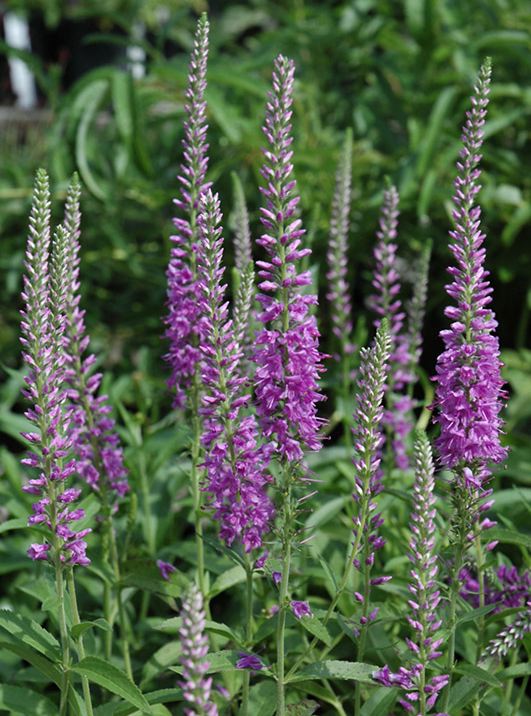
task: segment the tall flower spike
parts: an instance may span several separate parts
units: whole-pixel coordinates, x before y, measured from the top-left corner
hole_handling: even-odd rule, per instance
[[[409,357],[409,370],[413,376],[415,368],[419,363],[422,353],[422,332],[426,308],[428,285],[428,278],[431,254],[431,243],[428,243],[423,249],[418,260],[418,265],[415,273],[413,289],[413,294],[407,306],[407,342]]]
[[[239,177],[235,172],[232,175],[234,191],[234,209],[235,219],[234,242],[234,256],[236,269],[241,273],[252,263],[252,252],[251,235],[249,223],[249,217],[243,187]]]
[[[395,186],[390,186],[385,192],[381,211],[380,226],[374,251],[376,265],[373,283],[376,292],[370,299],[371,306],[378,316],[374,323],[378,327],[382,317],[388,318],[392,345],[388,386],[387,410],[384,416],[383,423],[392,437],[396,466],[404,470],[409,464],[405,441],[412,428],[409,414],[413,405],[411,399],[406,395],[401,394],[407,384],[411,383],[413,379],[408,369],[409,363],[408,344],[404,329],[405,315],[399,295],[401,288],[397,260],[398,210],[399,196]]]
[[[243,271],[240,278],[240,282],[235,299],[233,311],[234,329],[235,336],[238,343],[242,350],[247,354],[252,340],[252,327],[250,324],[251,310],[254,297],[255,285],[254,287],[255,276],[253,264],[251,263]]]
[[[180,198],[174,200],[182,216],[173,220],[177,233],[170,237],[173,243],[167,273],[167,298],[168,314],[165,320],[166,328],[165,335],[169,342],[169,349],[166,358],[171,368],[169,386],[175,390],[174,404],[178,407],[183,407],[186,401],[186,390],[192,381],[200,355],[199,345],[202,335],[202,322],[197,301],[197,279],[198,228],[197,223],[200,197],[210,185],[206,180],[208,161],[206,135],[207,131],[205,98],[209,24],[205,13],[198,21],[189,67],[185,109],[186,117],[183,143],[184,151],[179,178],[180,188]]]
[[[183,669],[183,680],[180,684],[183,692],[183,696],[189,706],[185,711],[186,716],[218,716],[217,706],[210,700],[212,681],[212,677],[205,677],[209,666],[206,658],[208,653],[208,640],[204,632],[205,628],[205,615],[202,596],[197,586],[193,585],[183,599],[181,613],[182,625],[179,630],[180,641],[182,650],[181,661]]]
[[[423,716],[434,707],[440,692],[448,682],[448,676],[439,674],[429,679],[427,671],[431,662],[439,658],[442,653],[438,650],[443,640],[437,634],[441,626],[437,611],[441,598],[436,582],[438,569],[435,548],[435,523],[434,468],[430,444],[425,434],[421,432],[417,438],[414,451],[415,467],[415,481],[413,489],[414,508],[411,517],[410,559],[412,566],[409,588],[411,598],[407,601],[412,613],[407,618],[413,633],[413,638],[407,638],[406,642],[411,652],[412,665],[408,668],[402,667],[394,674],[386,667],[375,674],[375,679],[387,686],[398,686],[407,694],[399,701],[406,711]]]
[[[70,449],[69,426],[65,411],[66,393],[63,388],[64,360],[61,344],[64,325],[64,312],[65,258],[67,247],[67,234],[61,226],[55,232],[50,262],[50,197],[47,173],[39,169],[36,178],[26,255],[24,283],[22,296],[24,303],[21,326],[22,332],[23,359],[29,371],[25,379],[26,387],[22,393],[33,405],[25,414],[39,432],[22,433],[33,448],[22,463],[39,471],[38,477],[29,480],[22,490],[40,498],[34,505],[28,524],[37,524],[47,528],[47,536],[44,542],[31,545],[27,553],[33,560],[49,560],[53,563],[87,565],[85,536],[90,530],[74,531],[71,526],[85,515],[83,510],[69,507],[81,494],[78,488],[65,488],[66,481],[76,470],[75,460],[68,459]]]
[[[502,423],[500,416],[504,398],[495,315],[490,307],[492,290],[484,264],[485,260],[484,235],[480,228],[481,208],[474,203],[479,190],[481,150],[491,75],[490,61],[486,61],[480,71],[472,99],[472,109],[468,111],[462,137],[463,145],[457,165],[458,173],[455,183],[454,206],[453,216],[456,227],[450,233],[451,241],[450,246],[456,264],[448,269],[453,281],[445,289],[455,305],[446,308],[445,314],[451,321],[450,328],[441,332],[445,350],[437,360],[436,375],[435,421],[440,425],[440,435],[436,443],[442,465],[455,471],[465,488],[474,493],[479,490],[482,498],[490,494],[484,487],[490,476],[488,463],[503,461],[507,452],[500,442]]]
[[[264,153],[265,159],[261,172],[267,184],[261,188],[267,204],[261,210],[261,221],[266,231],[256,242],[266,251],[268,261],[257,261],[260,277],[258,300],[262,309],[258,320],[264,325],[256,338],[254,361],[257,366],[255,377],[257,411],[265,435],[276,443],[281,458],[291,462],[302,461],[304,449],[315,450],[320,449],[319,430],[321,422],[317,416],[316,403],[323,399],[317,384],[319,373],[323,370],[318,346],[319,334],[315,318],[309,311],[318,301],[314,295],[300,291],[311,283],[310,271],[300,272],[297,265],[300,259],[310,254],[310,249],[300,248],[304,232],[297,214],[299,200],[293,175],[291,126],[294,62],[280,55],[274,61],[273,86],[268,98],[264,131],[269,147]]]
[[[80,253],[80,200],[81,188],[77,175],[74,175],[67,194],[64,225],[67,238],[67,253],[64,264],[65,272],[64,284],[65,290],[65,328],[63,345],[66,361],[65,379],[69,387],[68,393],[71,406],[71,436],[77,463],[77,472],[94,489],[112,490],[119,496],[123,496],[128,490],[127,472],[123,463],[123,454],[113,420],[110,416],[111,410],[105,395],[96,397],[102,378],[101,374],[91,372],[97,358],[92,354],[83,356],[89,345],[89,337],[86,332],[84,320],[85,311],[80,308],[79,277]]]
[[[354,425],[353,429],[355,482],[353,497],[357,504],[357,515],[353,518],[354,528],[354,541],[353,550],[354,566],[361,572],[370,571],[374,563],[375,552],[384,546],[385,540],[378,534],[383,520],[377,509],[376,498],[383,489],[380,468],[383,437],[380,427],[383,416],[383,402],[391,348],[391,342],[387,319],[384,319],[378,328],[373,345],[369,348],[362,348],[360,352],[360,363],[357,394],[357,404],[353,417]],[[360,626],[364,627],[376,617],[376,612],[369,611],[369,582],[364,580],[366,588],[364,594],[356,593],[356,598],[363,606],[363,613]],[[388,577],[380,577],[376,583],[388,581]]]
[[[239,367],[243,352],[233,330],[233,322],[228,316],[228,305],[225,299],[226,287],[223,283],[223,244],[219,198],[208,189],[201,200],[199,222],[202,251],[200,255],[201,283],[201,310],[205,318],[205,335],[202,347],[202,379],[205,390],[203,402],[204,429],[202,441],[205,449],[206,489],[210,495],[222,538],[230,545],[236,539],[241,540],[246,551],[259,547],[269,526],[273,510],[266,491],[270,479],[266,471],[270,450],[257,445],[257,425],[254,415],[241,415],[250,400],[247,381]]]
[[[351,344],[352,332],[352,306],[348,281],[348,243],[350,222],[349,218],[351,202],[352,158],[352,131],[349,127],[345,135],[345,139],[336,175],[336,183],[332,206],[328,252],[327,256],[328,268],[327,278],[330,288],[327,297],[331,307],[332,330],[338,341],[339,346],[344,353],[351,352],[353,348]]]
[[[510,625],[503,628],[494,639],[490,641],[484,651],[484,656],[491,656],[501,659],[507,656],[527,634],[531,633],[531,601],[528,601],[525,609],[517,615],[515,619]]]

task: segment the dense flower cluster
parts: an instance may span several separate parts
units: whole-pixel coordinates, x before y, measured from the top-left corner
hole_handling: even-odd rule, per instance
[[[259,547],[266,532],[273,513],[272,505],[265,491],[270,479],[266,469],[271,449],[257,444],[257,424],[254,416],[240,414],[250,400],[246,378],[240,369],[242,350],[234,334],[232,321],[228,316],[228,305],[225,299],[226,287],[223,283],[223,244],[219,198],[209,190],[203,196],[200,206],[199,223],[201,247],[200,260],[201,282],[200,308],[205,320],[205,337],[202,346],[202,379],[205,390],[203,401],[204,430],[202,440],[205,450],[206,488],[209,492],[222,538],[230,545],[236,538],[242,541],[246,551]]]
[[[180,684],[183,692],[183,697],[190,707],[185,709],[186,716],[217,716],[218,712],[217,706],[211,701],[211,695],[212,677],[205,677],[209,666],[206,658],[208,653],[208,641],[204,632],[205,628],[205,617],[202,594],[194,584],[183,599],[181,614],[182,624],[179,630],[179,634],[182,651],[181,659],[183,680]]]
[[[524,610],[518,614],[514,621],[508,626],[503,628],[493,640],[489,643],[484,652],[486,656],[491,656],[499,658],[504,658],[510,652],[517,647],[518,644],[526,635],[531,633],[531,600],[527,602]]]
[[[298,272],[297,262],[310,253],[310,249],[299,248],[304,231],[296,212],[300,197],[295,193],[296,183],[291,177],[293,170],[291,124],[294,63],[283,56],[278,56],[274,62],[273,87],[268,99],[264,132],[269,145],[261,172],[267,183],[261,190],[266,199],[266,207],[261,209],[261,221],[266,231],[256,242],[266,251],[268,261],[258,261],[260,282],[258,300],[262,309],[259,319],[263,326],[256,337],[257,348],[253,357],[256,364],[255,382],[257,410],[265,436],[275,441],[279,455],[290,462],[301,461],[304,449],[317,450],[321,447],[318,433],[321,422],[317,416],[316,403],[323,399],[318,390],[317,381],[322,368],[318,346],[319,334],[315,318],[309,311],[317,302],[315,295],[300,291],[311,283],[310,271]]]
[[[114,421],[110,416],[111,408],[105,395],[97,396],[103,375],[91,372],[97,358],[93,354],[82,356],[89,345],[89,337],[86,332],[84,321],[85,311],[80,308],[79,279],[80,220],[79,201],[81,189],[76,175],[67,195],[64,226],[67,236],[66,274],[64,287],[65,297],[65,321],[63,346],[66,362],[64,378],[69,387],[68,396],[70,405],[71,437],[76,459],[78,474],[94,489],[110,489],[120,496],[124,496],[128,490],[127,471],[124,466],[122,452]]]
[[[484,577],[484,605],[494,604],[498,605],[494,612],[506,608],[523,607],[531,598],[531,574],[528,570],[520,574],[516,567],[512,566],[500,565],[495,572],[495,580]],[[479,588],[479,582],[476,574],[470,568],[466,567],[460,571],[459,577],[461,586],[460,595],[475,608],[480,607]]]
[[[406,693],[400,702],[406,711],[423,716],[433,708],[440,692],[448,682],[448,675],[438,675],[428,678],[427,671],[430,662],[439,658],[443,654],[439,649],[444,640],[436,635],[443,623],[436,612],[441,598],[436,582],[438,569],[435,548],[435,523],[434,468],[430,445],[426,436],[421,434],[415,444],[415,481],[413,489],[414,510],[411,516],[411,526],[410,559],[412,566],[409,588],[411,598],[407,601],[412,613],[407,619],[415,637],[406,639],[413,663],[410,667],[401,667],[397,673],[392,673],[387,665],[375,674],[375,679],[386,686],[398,686]]]
[[[24,285],[22,296],[24,303],[21,326],[22,332],[23,359],[29,370],[25,380],[26,387],[23,393],[33,406],[25,414],[39,432],[23,433],[34,449],[22,461],[26,465],[39,471],[38,477],[29,480],[23,488],[26,493],[39,496],[29,520],[29,525],[41,525],[47,528],[50,534],[43,543],[33,543],[27,552],[33,560],[47,560],[74,565],[86,565],[91,562],[86,555],[86,543],[84,539],[91,529],[75,531],[71,525],[85,516],[82,509],[72,509],[72,505],[81,493],[79,489],[65,486],[67,479],[77,471],[76,461],[71,457],[72,442],[67,411],[67,393],[64,387],[65,358],[62,346],[65,317],[65,289],[68,267],[66,260],[69,237],[64,227],[59,227],[54,235],[50,259],[50,200],[48,176],[40,169],[36,178],[26,255]]]
[[[370,298],[370,305],[378,317],[374,324],[379,327],[382,317],[388,318],[392,347],[388,384],[387,409],[384,414],[383,423],[391,435],[396,466],[404,470],[409,464],[406,448],[406,439],[412,428],[410,413],[414,403],[407,395],[401,394],[405,386],[413,381],[409,368],[410,362],[410,350],[404,326],[405,315],[399,295],[401,289],[400,276],[397,263],[398,210],[399,196],[395,186],[390,186],[385,192],[381,211],[380,222],[374,253],[376,265],[372,283],[376,293]]]
[[[458,173],[455,183],[454,206],[453,214],[455,229],[450,234],[452,241],[450,248],[456,263],[448,269],[453,281],[445,289],[456,305],[445,308],[445,314],[451,321],[450,328],[441,332],[445,350],[438,358],[436,372],[436,421],[440,427],[440,435],[437,442],[441,463],[446,467],[454,470],[467,488],[472,492],[481,491],[490,476],[487,466],[489,462],[499,462],[504,459],[507,450],[499,444],[502,425],[500,415],[504,396],[500,372],[499,345],[495,332],[497,324],[493,311],[489,307],[492,290],[484,264],[485,259],[484,236],[480,228],[481,208],[474,203],[479,190],[481,150],[491,74],[490,63],[486,62],[481,69],[462,136],[463,145],[457,165]],[[481,496],[486,497],[489,491],[485,490]]]
[[[352,166],[352,132],[348,129],[346,136],[336,175],[336,183],[333,198],[330,226],[330,232],[327,257],[328,269],[326,277],[329,282],[329,290],[326,296],[331,305],[332,330],[338,340],[342,351],[346,353],[352,352],[354,348],[351,342],[353,329],[352,320],[352,305],[348,280],[348,248],[350,221]]]
[[[196,365],[201,355],[199,347],[203,334],[202,330],[203,324],[197,300],[198,287],[197,282],[198,229],[197,224],[200,197],[210,185],[206,180],[208,161],[206,135],[207,131],[205,98],[209,24],[205,14],[198,22],[189,68],[185,110],[186,114],[183,161],[178,179],[181,186],[180,198],[174,200],[183,217],[173,219],[177,233],[170,237],[173,243],[167,273],[167,300],[168,314],[165,320],[166,326],[165,336],[169,342],[169,350],[166,356],[171,368],[169,384],[175,391],[175,406],[182,407],[186,400],[186,389],[190,384],[196,370]]]
[[[369,349],[363,348],[360,352],[360,366],[358,380],[358,402],[353,418],[355,485],[353,497],[359,507],[354,518],[354,544],[358,546],[354,559],[354,565],[359,570],[370,570],[374,564],[375,552],[385,546],[385,540],[378,532],[384,520],[377,510],[376,498],[382,490],[381,452],[383,437],[380,428],[383,412],[383,400],[391,348],[391,341],[386,318],[378,328],[374,343]],[[368,609],[368,595],[356,594],[356,599],[364,605],[364,614],[362,618],[362,625],[376,618],[377,610],[365,614]],[[388,581],[389,577],[379,577],[372,580],[372,586]]]

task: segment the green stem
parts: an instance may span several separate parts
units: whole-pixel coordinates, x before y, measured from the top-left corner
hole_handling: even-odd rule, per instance
[[[250,649],[252,644],[253,628],[253,573],[252,566],[248,557],[246,559],[246,619],[245,644],[246,648]],[[246,670],[243,676],[241,716],[248,716],[248,710],[250,683],[250,671]]]
[[[283,548],[284,556],[282,567],[282,578],[280,591],[277,636],[277,716],[285,716],[286,712],[285,703],[285,628],[287,609],[287,602],[291,561],[291,538],[284,540]]]
[[[80,620],[77,602],[76,592],[73,568],[69,568],[67,572],[68,589],[70,598],[70,602],[72,614],[72,622],[74,626],[80,624]],[[93,716],[93,710],[89,682],[86,676],[82,676],[81,680],[87,716]],[[83,636],[79,635],[77,642],[77,649],[79,660],[85,659],[85,651],[84,647]]]
[[[65,602],[65,594],[63,574],[63,567],[59,559],[60,548],[56,548],[55,569],[55,573],[56,591],[58,599],[58,613],[62,656],[63,674],[61,686],[60,709],[60,716],[67,716],[69,681],[70,653],[68,630],[66,621]]]
[[[371,566],[367,564],[369,553],[369,543],[367,539],[365,542],[365,548],[363,552],[364,575],[363,602],[362,615],[359,640],[358,639],[357,661],[362,663],[365,650],[368,626],[368,618],[370,602],[370,582]],[[355,687],[355,716],[359,716],[361,708],[361,686],[360,682],[356,682]]]
[[[104,619],[109,623],[109,628],[105,634],[105,657],[108,662],[110,662],[112,656],[113,636],[113,626],[112,603],[112,592],[110,584],[105,579],[103,586],[103,597]]]

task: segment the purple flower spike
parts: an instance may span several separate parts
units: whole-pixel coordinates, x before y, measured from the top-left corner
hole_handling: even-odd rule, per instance
[[[236,663],[236,668],[241,669],[248,669],[258,671],[264,668],[264,666],[260,658],[255,655],[251,654],[245,654],[243,653],[239,655],[239,658]]]
[[[517,615],[515,619],[510,625],[503,628],[494,639],[490,641],[484,652],[484,656],[489,656],[501,659],[507,656],[511,651],[517,647],[519,643],[527,634],[531,633],[531,601],[528,601],[524,609]]]
[[[499,343],[495,332],[497,325],[494,313],[489,307],[492,290],[484,264],[485,258],[484,235],[480,227],[481,208],[475,202],[479,190],[481,148],[483,140],[483,128],[487,111],[491,66],[488,60],[481,68],[472,99],[472,109],[468,111],[462,137],[463,145],[457,165],[458,173],[455,183],[454,206],[453,216],[456,228],[450,232],[451,242],[449,246],[456,263],[447,270],[453,280],[445,289],[455,304],[446,308],[445,313],[451,322],[450,328],[441,332],[445,351],[438,357],[436,373],[435,421],[440,425],[440,436],[436,443],[442,465],[456,473],[459,485],[467,492],[479,497],[478,503],[491,492],[484,488],[490,478],[489,463],[503,461],[507,452],[500,442],[502,427],[500,413],[505,398],[499,355]]]
[[[123,463],[123,455],[114,421],[110,416],[111,410],[105,395],[96,396],[103,376],[99,373],[92,373],[96,358],[93,354],[84,355],[90,340],[85,328],[84,317],[85,311],[80,308],[79,278],[80,250],[80,213],[79,204],[81,189],[77,175],[74,176],[67,194],[64,226],[68,236],[65,284],[65,312],[64,349],[66,361],[65,380],[69,387],[68,394],[71,410],[71,434],[79,475],[95,490],[113,491],[118,497],[123,497],[128,491],[127,471]]]
[[[306,616],[312,616],[312,612],[310,607],[308,603],[304,601],[292,601],[290,604],[293,613],[296,618],[299,619]]]
[[[291,127],[294,62],[280,55],[274,60],[273,87],[267,102],[264,131],[269,147],[264,152],[265,162],[261,169],[266,185],[261,189],[267,204],[261,210],[261,221],[265,231],[257,241],[267,255],[267,261],[258,261],[259,290],[258,299],[262,309],[259,319],[263,326],[256,338],[257,349],[253,358],[257,366],[255,380],[257,411],[265,436],[275,443],[282,460],[294,463],[302,460],[304,450],[319,450],[321,445],[318,433],[322,421],[317,416],[316,404],[324,398],[318,391],[317,381],[322,368],[318,346],[319,334],[315,318],[309,309],[318,302],[315,295],[301,291],[311,283],[310,272],[299,272],[298,267],[299,260],[310,254],[310,249],[301,248],[301,238],[305,233],[298,215],[299,198],[293,177]]]
[[[209,28],[207,17],[204,13],[198,21],[189,68],[185,110],[186,115],[183,159],[178,180],[180,184],[180,198],[175,200],[175,204],[181,212],[181,217],[173,219],[177,234],[170,237],[173,243],[167,273],[167,298],[168,314],[165,320],[166,328],[165,336],[170,343],[166,359],[172,369],[168,385],[175,390],[175,407],[184,407],[186,400],[186,391],[196,373],[196,365],[201,355],[199,347],[202,337],[202,320],[197,300],[198,286],[197,262],[198,242],[198,231],[197,222],[200,198],[210,185],[206,180],[208,163],[206,135],[207,131],[205,95]]]
[[[411,517],[410,561],[412,565],[409,589],[411,598],[407,601],[412,613],[407,618],[413,634],[405,640],[411,652],[412,664],[410,668],[403,667],[393,675],[387,666],[375,674],[374,678],[384,685],[398,686],[407,693],[400,703],[408,712],[424,716],[434,707],[440,692],[448,682],[448,676],[440,674],[428,679],[427,671],[430,662],[439,658],[443,652],[439,650],[443,640],[438,635],[442,622],[438,617],[437,610],[441,597],[436,582],[438,569],[435,548],[435,523],[434,468],[430,444],[425,434],[420,433],[415,444],[415,481],[413,489],[414,508]]]
[[[162,560],[157,560],[156,564],[159,570],[161,575],[164,580],[169,580],[172,573],[176,572],[176,568],[170,563],[166,562]]]
[[[347,267],[348,261],[349,218],[351,202],[352,150],[352,132],[349,128],[346,134],[343,148],[336,175],[336,183],[332,206],[330,229],[329,247],[327,256],[328,268],[327,278],[330,288],[327,297],[331,305],[332,330],[338,341],[341,351],[345,354],[351,353],[354,348],[351,343],[352,335],[352,307]]]
[[[36,177],[27,246],[22,297],[24,304],[21,323],[23,359],[28,369],[23,394],[32,406],[25,414],[39,432],[24,433],[24,437],[30,442],[32,450],[21,462],[38,471],[38,477],[29,480],[23,490],[39,498],[33,505],[33,513],[27,522],[31,525],[41,525],[48,532],[45,543],[31,545],[27,553],[33,560],[50,560],[53,564],[86,565],[91,562],[86,555],[86,544],[83,538],[90,532],[89,528],[77,533],[70,525],[85,516],[83,510],[70,507],[80,492],[65,487],[67,480],[76,470],[76,463],[71,457],[71,428],[67,412],[67,393],[64,389],[65,358],[63,350],[65,319],[65,290],[68,274],[67,254],[69,237],[63,226],[59,227],[53,237],[52,254],[50,260],[50,199],[48,179],[45,170],[39,170]]]
[[[205,677],[209,666],[206,658],[208,653],[208,641],[204,632],[205,628],[205,615],[203,607],[203,598],[197,587],[193,585],[183,600],[181,612],[182,624],[179,632],[182,654],[180,659],[183,669],[183,680],[180,684],[184,698],[192,708],[185,708],[185,716],[218,716],[217,706],[210,700],[212,677]]]
[[[266,470],[271,448],[257,444],[257,425],[253,415],[241,415],[250,400],[246,378],[239,369],[242,352],[233,330],[233,322],[229,319],[223,279],[223,245],[219,199],[209,188],[202,198],[198,222],[202,248],[200,256],[201,280],[200,308],[205,320],[205,335],[202,347],[202,379],[205,390],[201,411],[204,417],[204,429],[202,441],[205,448],[206,487],[219,524],[221,536],[229,546],[236,538],[241,541],[246,551],[260,547],[273,513],[273,507],[265,491],[271,479]]]
[[[390,186],[385,192],[381,211],[380,226],[374,251],[376,265],[373,283],[376,293],[371,297],[370,302],[372,308],[378,316],[374,323],[377,328],[383,316],[388,319],[392,348],[388,381],[389,397],[387,403],[388,410],[384,413],[383,424],[392,436],[392,442],[396,466],[401,469],[406,469],[409,464],[406,448],[406,439],[412,428],[410,412],[414,402],[406,396],[400,394],[404,387],[414,380],[409,369],[410,359],[407,336],[404,331],[404,323],[405,315],[399,295],[401,287],[397,262],[398,210],[399,196],[395,186]]]

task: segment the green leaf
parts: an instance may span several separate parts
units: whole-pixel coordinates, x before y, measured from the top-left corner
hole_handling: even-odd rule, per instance
[[[152,707],[151,712],[153,716],[158,716],[163,713],[171,713],[168,711],[160,711],[161,704],[177,702],[182,701],[182,693],[181,689],[161,689],[145,694],[145,698]],[[132,716],[141,713],[129,704],[118,704],[114,702],[105,704],[98,707],[94,710],[94,716]]]
[[[343,497],[337,497],[325,503],[309,516],[306,522],[306,529],[312,531],[325,524],[331,520],[342,510],[347,498]]]
[[[469,663],[462,663],[457,666],[455,670],[459,673],[470,677],[476,679],[476,680],[494,687],[501,687],[502,683],[492,674],[484,669]]]
[[[417,164],[417,172],[420,177],[424,176],[441,140],[443,134],[441,130],[444,120],[449,115],[457,91],[456,87],[447,87],[442,90],[434,104],[430,117],[427,128],[424,134],[424,139]]]
[[[468,611],[457,620],[457,626],[467,623],[471,621],[476,621],[480,617],[488,614],[496,608],[496,604],[491,604]]]
[[[255,716],[273,716],[276,711],[276,696],[277,688],[275,683],[270,680],[265,681],[261,681],[251,687],[249,694],[249,713]]]
[[[523,677],[531,675],[531,663],[521,663],[508,667],[497,673],[497,677],[502,680]]]
[[[26,529],[28,528],[27,518],[15,518],[7,521],[0,524],[0,534],[7,532],[11,530]]]
[[[473,700],[481,685],[477,679],[465,676],[451,687],[449,699],[449,712],[459,712],[459,710],[465,708]]]
[[[143,591],[148,591],[172,597],[180,597],[189,584],[189,582],[185,575],[178,570],[172,572],[169,580],[164,580],[153,560],[130,560],[124,564],[122,576],[120,583],[121,587],[135,587]]]
[[[332,678],[346,680],[352,680],[365,683],[373,683],[371,676],[379,667],[365,663],[334,660],[325,660],[325,661],[313,663],[304,667],[290,678],[289,681],[298,681],[315,678]]]
[[[209,653],[207,658],[209,666],[207,673],[215,673],[236,671],[236,663],[240,657],[240,651],[232,650],[223,650],[217,652]],[[171,670],[178,674],[182,674],[182,666],[171,666]]]
[[[84,634],[89,630],[93,628],[97,628],[106,631],[111,631],[111,626],[104,618],[99,618],[93,621],[84,621],[71,627],[70,632],[73,639],[77,639]]]
[[[128,676],[115,666],[100,658],[90,656],[85,658],[70,668],[72,671],[86,677],[91,681],[119,696],[133,705],[143,713],[151,713],[149,704],[140,690],[133,681],[130,680]]]
[[[225,624],[209,620],[205,621],[205,631],[216,634],[227,638],[239,644],[240,643],[240,639],[236,633],[229,627]],[[174,617],[164,621],[156,627],[156,629],[164,632],[177,633],[182,623],[182,617]]]
[[[298,703],[288,705],[286,711],[291,716],[313,716],[316,712],[320,705],[317,702],[310,699],[305,699]]]
[[[315,616],[306,616],[297,621],[311,634],[330,647],[332,646],[332,638],[324,624]]]
[[[503,528],[494,527],[494,528],[489,529],[488,533],[489,540],[496,540],[504,544],[511,544],[526,548],[526,549],[531,550],[531,536],[517,531]]]
[[[106,196],[99,181],[95,178],[89,165],[87,149],[90,125],[96,114],[102,101],[108,90],[109,84],[106,79],[99,79],[94,81],[82,90],[76,100],[76,105],[84,108],[77,128],[75,144],[75,152],[76,160],[80,174],[87,187],[95,196],[101,200],[105,200]]]
[[[45,657],[34,650],[19,640],[15,639],[0,639],[0,649],[5,649],[16,655],[30,664],[48,679],[52,681],[60,688],[62,681],[62,677],[61,670],[54,664]]]
[[[10,714],[18,716],[56,716],[57,712],[57,706],[49,699],[45,696],[32,691],[26,687],[20,687],[0,684],[0,710],[7,710]]]
[[[214,597],[232,587],[246,580],[246,572],[242,567],[237,565],[229,569],[223,573],[216,579],[211,588],[209,594],[209,599]]]
[[[15,638],[35,649],[42,654],[48,657],[52,661],[60,661],[61,655],[59,644],[56,638],[36,622],[13,612],[6,610],[0,610],[0,626],[7,631],[10,636]]]
[[[377,689],[371,694],[370,698],[366,701],[361,710],[360,716],[379,716],[390,713],[399,693],[397,689],[393,688],[382,687]]]

